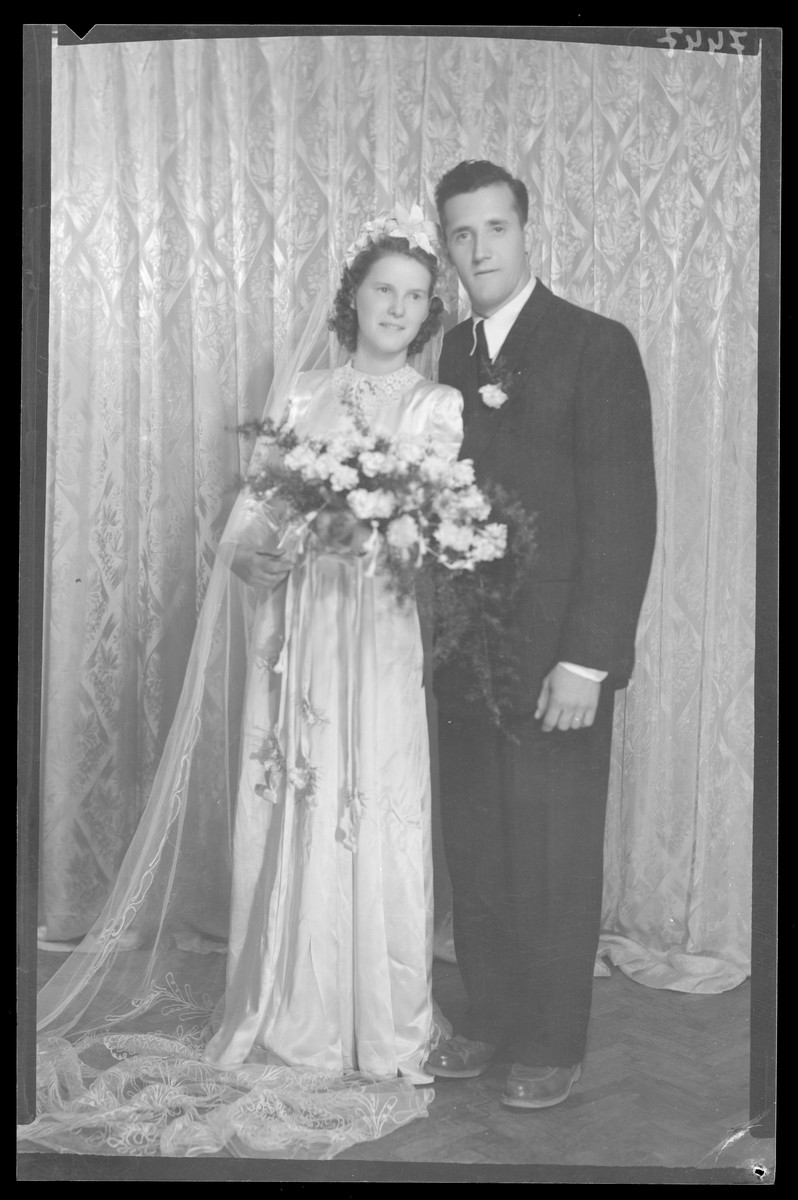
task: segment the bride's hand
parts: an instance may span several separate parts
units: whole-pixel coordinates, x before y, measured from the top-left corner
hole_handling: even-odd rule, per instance
[[[231,564],[231,570],[249,586],[271,589],[275,588],[286,579],[294,565],[293,559],[284,552],[272,552],[262,551],[253,546],[241,545],[236,548]]]
[[[314,520],[312,528],[323,548],[334,553],[348,552],[360,555],[364,553],[365,547],[372,533],[371,527],[346,511],[322,511]]]

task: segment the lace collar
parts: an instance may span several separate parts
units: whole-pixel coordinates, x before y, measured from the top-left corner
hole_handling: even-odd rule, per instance
[[[334,373],[334,383],[340,398],[347,398],[360,402],[378,401],[394,399],[416,383],[421,378],[416,370],[407,363],[396,371],[380,375],[369,375],[355,369],[351,361],[346,365],[336,369]]]

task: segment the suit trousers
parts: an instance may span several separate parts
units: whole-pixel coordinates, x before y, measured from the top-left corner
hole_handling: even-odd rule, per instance
[[[469,1003],[467,1018],[458,1032],[475,1040],[495,1043],[506,1060],[530,1066],[569,1066],[584,1057],[602,905],[604,831],[615,693],[603,687],[594,725],[588,729],[544,732],[532,716],[516,719],[507,729],[515,741],[485,723],[439,714],[439,732],[443,837],[452,884],[455,951]]]

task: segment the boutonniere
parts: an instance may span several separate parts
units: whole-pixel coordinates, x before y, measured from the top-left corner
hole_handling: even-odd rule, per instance
[[[482,363],[480,367],[480,374],[488,380],[478,388],[483,404],[492,409],[500,409],[511,397],[514,378],[521,373],[511,371],[504,365],[500,357],[493,363]]]
[[[507,401],[508,397],[507,393],[498,384],[492,383],[488,383],[478,389],[484,404],[488,407],[494,409],[498,409]]]

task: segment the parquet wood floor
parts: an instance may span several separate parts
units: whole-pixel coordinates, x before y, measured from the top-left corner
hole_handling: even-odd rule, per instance
[[[720,995],[685,994],[641,987],[614,968],[610,977],[595,979],[589,1041],[582,1078],[563,1105],[533,1112],[508,1111],[500,1103],[506,1067],[498,1064],[480,1079],[464,1081],[438,1080],[428,1118],[415,1121],[378,1141],[355,1146],[335,1159],[377,1163],[510,1164],[615,1167],[761,1166],[772,1177],[774,1145],[743,1132],[748,1120],[750,984]],[[457,967],[435,961],[434,994],[445,1014],[455,1022],[466,1003]],[[60,962],[60,956],[41,955],[42,982]]]
[[[533,1112],[512,1112],[499,1104],[507,1067],[497,1065],[481,1078],[465,1081],[438,1080],[428,1118],[405,1127],[376,1143],[358,1145],[341,1155],[339,1159],[450,1163],[545,1164],[612,1166],[738,1166],[751,1157],[771,1165],[772,1145],[746,1136],[722,1151],[723,1140],[748,1122],[749,1042],[749,984],[717,996],[678,993],[645,988],[614,969],[609,978],[596,978],[588,1050],[582,1078],[563,1105]],[[435,995],[445,1014],[455,1021],[465,1002],[457,967],[435,962]]]

